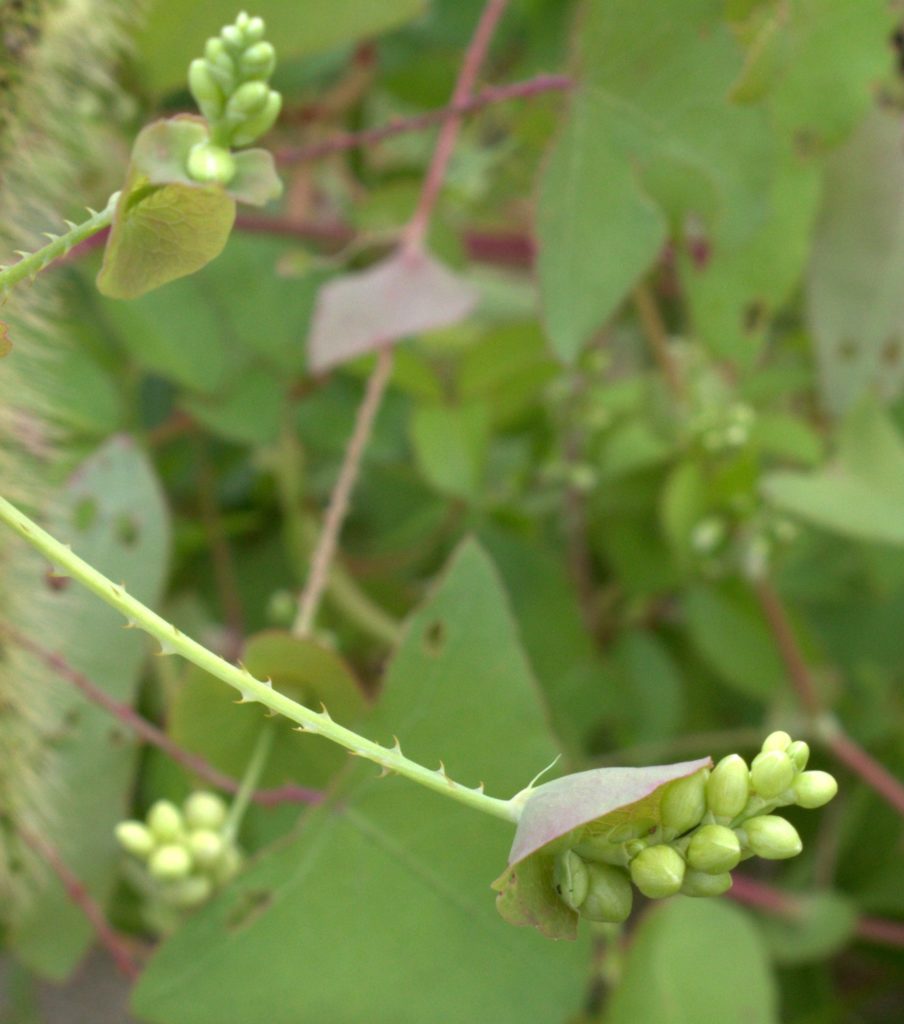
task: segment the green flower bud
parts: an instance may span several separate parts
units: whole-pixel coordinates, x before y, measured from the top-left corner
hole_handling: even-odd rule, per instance
[[[191,872],[192,862],[188,851],[183,845],[167,844],[156,848],[149,858],[148,869],[151,875],[158,880],[171,880],[184,878]]]
[[[235,160],[229,151],[221,147],[214,145],[209,142],[204,142],[196,145],[190,150],[187,163],[187,171],[190,177],[200,183],[227,185],[235,175]]]
[[[696,871],[717,874],[731,871],[740,862],[741,848],[737,835],[730,829],[722,825],[710,824],[702,827],[694,834],[687,849],[687,859],[689,866]]]
[[[788,747],[787,754],[792,760],[797,770],[802,771],[805,769],[809,759],[810,749],[808,745],[805,741],[795,741]]]
[[[631,861],[630,868],[631,879],[641,892],[650,898],[664,898],[675,894],[680,891],[686,870],[685,862],[679,853],[670,846],[661,844],[646,848]]]
[[[218,885],[223,885],[236,875],[242,866],[243,856],[235,846],[229,845],[224,850],[219,861],[214,868],[214,879]]]
[[[236,54],[240,53],[245,48],[245,40],[243,32],[235,25],[229,25],[222,28],[220,32],[220,37],[228,50]]]
[[[761,747],[763,752],[776,751],[785,752],[791,744],[792,740],[789,734],[784,731],[775,731],[767,736]]]
[[[125,851],[141,859],[145,859],[150,855],[156,844],[154,836],[144,823],[132,820],[128,820],[118,823],[115,829],[115,835],[118,842]]]
[[[189,67],[188,78],[189,89],[192,95],[201,111],[209,121],[221,116],[225,108],[225,100],[222,90],[212,74],[206,61],[202,59],[197,59],[192,61]]]
[[[583,860],[595,863],[601,863],[619,866],[623,866],[626,861],[623,845],[610,843],[604,835],[597,835],[583,841],[574,846],[574,850]]]
[[[706,799],[709,810],[718,818],[731,819],[739,815],[746,805],[750,795],[749,771],[746,762],[738,754],[731,754],[719,761],[706,783]]]
[[[596,864],[592,863],[587,865],[589,884],[587,895],[580,908],[581,916],[591,921],[617,923],[625,921],[630,914],[633,901],[633,894],[630,881],[624,869],[605,864]]]
[[[158,800],[151,807],[147,816],[147,825],[157,842],[167,843],[180,838],[183,834],[184,826],[182,815],[177,807],[171,802],[167,800]]]
[[[209,829],[215,831],[220,829],[226,820],[227,812],[227,807],[224,801],[216,794],[205,791],[195,791],[184,801],[183,808],[186,821],[191,829]]]
[[[554,868],[554,883],[558,894],[566,905],[575,910],[583,904],[586,898],[589,886],[589,875],[587,866],[584,862],[572,849],[556,857]]]
[[[784,818],[774,815],[764,815],[749,819],[740,831],[739,839],[746,837],[746,844],[753,853],[765,859],[775,860],[791,858],[802,851],[802,842],[795,828]]]
[[[188,839],[188,847],[194,862],[202,868],[210,868],[216,865],[222,855],[225,844],[223,838],[219,833],[209,829],[199,829],[190,833]]]
[[[680,835],[699,824],[706,810],[706,800],[705,796],[706,776],[702,770],[689,777],[673,781],[664,790],[660,805],[660,818],[663,828],[672,832],[676,835]]]
[[[208,38],[205,46],[204,59],[207,63],[223,72],[233,73],[234,63],[222,40],[216,37]]]
[[[796,804],[807,809],[814,809],[822,806],[829,802],[837,794],[838,788],[837,782],[832,775],[823,771],[814,770],[801,773],[795,780],[792,786]]]
[[[255,116],[248,118],[236,128],[233,134],[233,145],[238,146],[246,146],[268,132],[276,122],[282,106],[282,97],[280,93],[270,90],[266,104],[262,112]]]
[[[182,879],[167,885],[161,890],[161,896],[167,904],[184,909],[189,909],[199,906],[208,900],[213,892],[213,885],[210,879],[202,875],[191,875]]]
[[[794,779],[796,772],[793,761],[785,752],[774,749],[757,754],[751,765],[750,781],[755,792],[766,800],[772,800],[788,789]]]
[[[730,873],[711,874],[697,871],[687,871],[680,892],[685,895],[695,897],[705,897],[722,895],[732,887],[732,877]]]
[[[248,81],[239,86],[229,98],[226,107],[227,115],[237,121],[252,117],[261,113],[265,109],[270,92],[267,85],[260,81]]]
[[[243,28],[245,38],[248,43],[255,43],[263,39],[266,30],[264,21],[261,17],[256,16],[249,17]]]
[[[276,55],[274,47],[268,42],[262,41],[251,46],[240,56],[238,64],[240,73],[246,80],[253,79],[264,82],[272,75],[276,64]]]

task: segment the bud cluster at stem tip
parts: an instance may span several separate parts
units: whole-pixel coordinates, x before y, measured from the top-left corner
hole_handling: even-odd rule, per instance
[[[189,796],[180,808],[168,800],[159,800],[152,805],[144,821],[126,820],[116,825],[115,834],[120,846],[140,863],[141,887],[160,903],[170,908],[188,910],[200,905],[235,875],[241,865],[242,856],[226,829],[227,808],[220,796],[197,790]]]
[[[194,99],[210,126],[210,140],[194,148],[189,156],[188,172],[196,180],[228,184],[236,170],[229,149],[248,145],[271,129],[281,110],[282,97],[267,84],[275,68],[276,59],[274,47],[264,39],[265,25],[262,19],[242,12],[233,24],[224,27],[218,36],[207,39],[204,57],[192,60],[188,72],[188,85]]]
[[[659,825],[648,819],[602,831],[593,823],[575,836],[570,848],[556,853],[553,882],[560,899],[580,915],[594,921],[622,922],[630,915],[634,886],[648,898],[663,898],[679,893],[691,896],[718,896],[732,887],[731,871],[743,860],[756,855],[765,859],[785,859],[800,854],[803,845],[795,828],[787,820],[770,812],[781,806],[819,807],[830,801],[838,791],[835,779],[824,771],[805,771],[809,755],[808,745],[780,731],[770,734],[750,766],[736,753],[723,758],[712,771],[703,770],[663,787],[659,808]]]

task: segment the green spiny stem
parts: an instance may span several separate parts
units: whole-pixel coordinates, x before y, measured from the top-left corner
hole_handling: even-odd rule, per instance
[[[111,196],[105,208],[80,224],[67,223],[69,230],[60,236],[48,234],[51,240],[47,245],[30,254],[21,253],[22,257],[16,264],[0,268],[0,298],[7,294],[15,285],[26,279],[33,278],[56,259],[67,254],[72,247],[86,240],[112,223],[119,192]]]
[[[231,664],[189,637],[127,593],[124,586],[115,584],[75,554],[68,545],[59,542],[6,500],[0,496],[0,519],[48,559],[56,572],[73,578],[122,614],[130,625],[143,630],[158,641],[164,654],[177,654],[239,691],[242,702],[257,702],[298,724],[300,731],[317,734],[349,750],[351,754],[371,760],[389,773],[399,774],[425,787],[482,812],[513,822],[518,820],[521,804],[516,800],[502,800],[485,795],[482,785],[473,789],[454,782],[446,773],[444,765],[433,771],[404,756],[397,739],[393,747],[384,747],[334,722],[325,707],[318,713],[273,689],[272,682],[255,679],[245,668]]]

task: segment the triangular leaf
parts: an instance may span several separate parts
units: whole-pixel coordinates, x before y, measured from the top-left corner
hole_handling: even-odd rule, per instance
[[[405,337],[459,322],[471,312],[477,300],[476,290],[423,250],[400,250],[364,271],[339,278],[324,286],[319,295],[309,343],[309,365],[313,371],[322,371]]]

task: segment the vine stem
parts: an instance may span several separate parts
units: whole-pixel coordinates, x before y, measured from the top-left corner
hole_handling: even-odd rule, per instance
[[[146,632],[161,644],[161,653],[179,655],[239,691],[243,703],[256,702],[296,723],[301,731],[319,735],[345,748],[353,755],[373,761],[387,773],[395,773],[469,807],[515,823],[521,814],[518,799],[503,800],[485,795],[482,785],[474,789],[462,785],[449,778],[442,763],[438,770],[431,770],[404,756],[398,741],[391,747],[384,747],[333,721],[326,708],[316,712],[273,689],[271,682],[256,679],[244,667],[231,664],[188,636],[127,593],[124,586],[115,584],[75,554],[70,547],[55,539],[4,498],[0,497],[0,519],[49,560],[56,573],[70,576],[123,615],[129,624]]]
[[[310,634],[329,575],[330,566],[338,545],[338,540],[358,475],[362,457],[391,374],[393,360],[391,345],[384,345],[377,351],[377,362],[368,380],[353,432],[346,449],[338,480],[331,496],[324,524],[313,555],[308,580],[300,596],[298,613],[293,628],[295,635],[303,637]],[[433,209],[436,203],[461,124],[461,115],[453,115],[443,123],[415,210],[401,234],[401,251],[413,254],[422,248]],[[487,0],[470,42],[465,52],[452,97],[452,106],[468,100],[497,25],[509,0]]]
[[[22,257],[17,263],[0,268],[0,297],[4,296],[17,284],[23,280],[33,278],[55,260],[65,255],[75,246],[108,227],[112,222],[116,204],[120,193],[116,192],[110,198],[105,208],[99,212],[92,212],[92,216],[80,224],[66,223],[70,230],[58,236],[46,233],[51,240],[48,244],[32,253],[18,253]]]
[[[417,250],[424,241],[432,212],[437,200],[462,122],[462,114],[454,114],[443,122],[414,214],[404,229],[402,239],[403,247],[410,251]],[[453,93],[451,104],[453,108],[468,101],[495,30],[508,4],[508,0],[487,0],[464,56]]]
[[[904,818],[904,785],[845,732],[838,721],[826,710],[813,679],[784,604],[772,581],[766,576],[757,576],[751,583],[776,644],[780,655],[799,701],[811,720],[815,734],[835,756],[880,796],[900,815]]]
[[[371,434],[374,422],[392,371],[392,349],[386,345],[378,351],[376,364],[367,382],[364,398],[358,410],[354,430],[345,451],[338,479],[332,492],[324,523],[313,554],[309,576],[299,601],[299,607],[292,632],[301,638],[310,635],[330,572],[330,567],[338,545],[338,540],[358,475],[362,458]]]
[[[491,105],[516,99],[528,98],[551,91],[566,91],[574,85],[568,76],[545,74],[526,80],[505,85],[489,87],[461,101],[408,118],[400,118],[383,125],[353,133],[341,133],[309,146],[283,148],[276,152],[276,161],[282,165],[290,165],[317,160],[333,154],[377,144],[385,140],[402,134],[422,131],[435,125],[479,111]]]
[[[632,295],[636,311],[654,358],[674,399],[681,401],[685,396],[685,384],[677,362],[671,352],[667,328],[655,299],[647,282],[642,281],[635,286]]]
[[[74,686],[92,703],[101,708],[129,729],[142,741],[159,749],[172,760],[211,786],[233,794],[238,792],[240,784],[237,780],[221,772],[199,755],[176,744],[167,734],[137,713],[131,706],[115,699],[80,672],[75,669],[59,654],[44,648],[26,636],[2,623],[0,634],[41,660],[64,680]],[[264,807],[284,803],[314,804],[322,801],[323,795],[321,791],[291,784],[256,791],[253,800]]]
[[[272,749],[275,736],[275,724],[273,720],[267,720],[260,732],[253,751],[230,809],[224,825],[223,832],[228,841],[235,842],[244,816],[256,790]]]
[[[139,974],[139,968],[128,949],[125,941],[113,928],[107,920],[103,911],[84,885],[63,860],[56,849],[45,840],[18,824],[15,829],[23,842],[48,865],[59,880],[71,902],[80,909],[90,924],[101,945],[108,951],[120,972],[131,980],[135,980]]]

